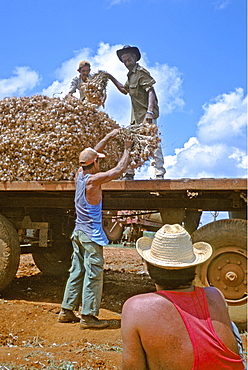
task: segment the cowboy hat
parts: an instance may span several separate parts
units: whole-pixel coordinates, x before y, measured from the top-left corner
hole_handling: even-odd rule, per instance
[[[121,49],[117,50],[117,55],[121,62],[122,62],[122,55],[127,54],[135,54],[138,62],[139,59],[140,61],[141,55],[139,49],[136,47],[131,47],[130,45],[126,45]]]
[[[177,224],[172,225],[166,224],[157,231],[153,239],[146,237],[139,238],[136,243],[136,249],[143,259],[153,265],[167,269],[177,269],[195,266],[206,261],[212,255],[212,248],[210,244],[203,242],[198,242],[193,244],[190,236],[186,230],[181,225]]]

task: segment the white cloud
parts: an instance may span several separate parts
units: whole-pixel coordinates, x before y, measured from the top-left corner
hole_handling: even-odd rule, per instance
[[[20,96],[24,94],[29,90],[33,89],[36,85],[37,86],[40,80],[38,73],[32,70],[27,66],[24,66],[20,67],[16,67],[13,72],[13,76],[7,79],[4,79],[0,80],[0,99],[2,99],[7,96]]]
[[[245,153],[243,152],[238,148],[234,148],[232,154],[229,155],[229,159],[233,159],[237,163],[237,167],[238,167],[247,171],[248,167],[248,156],[243,154]]]
[[[243,89],[239,88],[228,94],[219,95],[212,103],[203,105],[204,113],[198,124],[198,131],[197,136],[202,143],[207,144],[211,144],[219,142],[223,142],[229,145],[236,146],[235,142],[238,141],[238,146],[244,148],[245,142],[244,138],[246,134],[247,118],[247,97],[244,97],[244,93]]]
[[[152,76],[155,78],[156,82],[155,88],[159,99],[160,114],[168,114],[175,110],[184,108],[185,103],[182,97],[183,93],[182,85],[183,81],[181,77],[181,73],[179,71],[176,67],[170,67],[166,64],[159,65],[157,62],[155,67],[148,68]]]
[[[178,154],[167,156],[165,158],[165,167],[167,170],[165,177],[169,179],[188,178],[224,178],[247,177],[247,164],[248,160],[245,152],[241,151],[237,148],[232,148],[222,144],[210,146],[211,145],[203,145],[194,138],[190,138],[189,142],[186,143],[184,147],[178,150]],[[148,169],[144,167],[140,171],[136,172],[136,179],[154,178],[154,170],[150,165]],[[191,146],[186,145],[191,141],[192,142]]]
[[[198,123],[198,128],[197,137],[192,137],[185,143],[183,148],[176,148],[174,156],[165,157],[165,166],[167,169],[166,178],[172,178],[191,177],[195,178],[212,177],[247,177],[248,162],[246,145],[247,143],[246,129],[247,121],[247,96],[245,97],[242,89],[236,89],[235,91],[219,96],[212,102],[203,106],[204,113]]]

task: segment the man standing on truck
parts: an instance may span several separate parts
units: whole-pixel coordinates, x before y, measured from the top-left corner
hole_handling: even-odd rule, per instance
[[[127,75],[128,78],[125,84],[123,85],[110,74],[108,74],[108,78],[112,81],[121,93],[130,95],[132,104],[131,119],[130,123],[135,130],[135,125],[140,125],[145,121],[153,124],[157,124],[157,119],[159,116],[158,100],[155,92],[154,85],[156,82],[152,77],[148,71],[137,63],[141,57],[140,50],[136,47],[131,47],[130,45],[126,45],[121,49],[116,51],[119,59],[126,67],[129,71]],[[154,153],[154,157],[155,175],[156,179],[163,179],[166,171],[164,167],[164,161],[161,143]],[[124,178],[128,180],[133,180],[134,176],[134,170],[128,169]]]
[[[90,75],[91,67],[90,63],[87,61],[81,61],[78,68],[79,76],[77,76],[72,79],[68,95],[71,96],[77,91],[75,90],[79,90],[80,96],[80,100],[82,101],[85,99],[84,92],[82,88],[82,84],[86,82],[93,77]],[[107,95],[106,96],[106,91],[104,90],[102,98],[102,106],[104,107],[105,102]]]
[[[81,88],[81,83],[85,82],[91,77],[90,74],[91,66],[89,62],[87,61],[81,61],[78,68],[79,76],[77,76],[72,79],[68,95],[72,95],[71,96],[77,91],[75,90],[79,90],[80,96],[80,100],[84,100],[84,96],[83,91]]]
[[[79,163],[81,167],[78,171],[76,181],[75,203],[76,213],[76,224],[71,238],[73,247],[72,264],[70,270],[70,274],[65,289],[61,310],[59,314],[59,322],[67,323],[80,321],[80,329],[93,328],[99,329],[104,328],[109,324],[104,320],[100,320],[96,317],[99,313],[103,283],[103,247],[109,243],[102,227],[102,194],[101,185],[119,177],[125,171],[128,164],[132,141],[127,137],[124,142],[124,152],[117,166],[105,172],[99,172],[99,159],[106,156],[102,152],[109,140],[118,134],[119,129],[115,129],[106,135],[94,148],[87,148],[82,151],[79,156]],[[73,311],[78,309],[82,300],[81,320],[75,315]]]

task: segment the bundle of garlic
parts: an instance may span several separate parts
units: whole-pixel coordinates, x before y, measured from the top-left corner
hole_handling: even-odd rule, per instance
[[[0,154],[1,158],[0,169],[0,181],[74,180],[75,173],[78,168],[78,153],[86,147],[93,147],[109,132],[115,128],[121,127],[105,113],[97,109],[95,105],[88,103],[83,103],[75,97],[58,98],[36,95],[31,97],[11,98],[0,99]],[[158,140],[155,127],[149,124],[149,126],[144,125],[134,132],[132,128],[122,129],[119,135],[108,143],[104,151],[106,158],[100,162],[103,172],[115,166],[121,158],[123,151],[123,138],[127,135],[132,137],[134,143],[131,155],[131,167],[136,168],[141,166],[152,154],[156,148]]]
[[[98,71],[100,72],[96,73],[89,78],[86,82],[81,83],[81,88],[83,91],[87,102],[100,106],[102,105],[102,99],[103,99],[107,84],[108,80],[107,73],[103,71]]]
[[[151,157],[152,157],[160,142],[158,135],[158,130],[157,125],[151,123],[145,122],[139,125],[132,125],[125,128],[119,133],[120,147],[121,147],[126,136],[130,137],[133,141],[132,149],[130,155],[130,161],[129,168],[137,168],[141,166]]]

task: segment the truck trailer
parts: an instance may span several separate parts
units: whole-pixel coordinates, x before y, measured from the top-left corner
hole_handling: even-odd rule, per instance
[[[213,254],[208,261],[197,267],[197,278],[203,286],[213,285],[221,290],[229,306],[246,306],[247,298],[247,180],[243,178],[217,178],[189,179],[185,178],[173,180],[115,180],[103,185],[103,226],[111,241],[119,233],[122,226],[118,218],[113,220],[112,216],[124,211],[160,213],[162,224],[169,223],[181,223],[191,235],[193,242],[202,241],[210,243],[213,248]],[[75,217],[74,201],[75,187],[74,181],[8,181],[0,183],[0,291],[4,290],[14,278],[18,269],[21,253],[31,253],[38,268],[45,274],[56,276],[67,273],[70,266],[72,249],[70,238],[71,233],[74,227]],[[229,218],[213,222],[200,227],[200,219],[203,211],[225,211],[229,213]],[[152,226],[156,231],[156,223],[152,222]],[[159,229],[161,222],[157,222]]]

